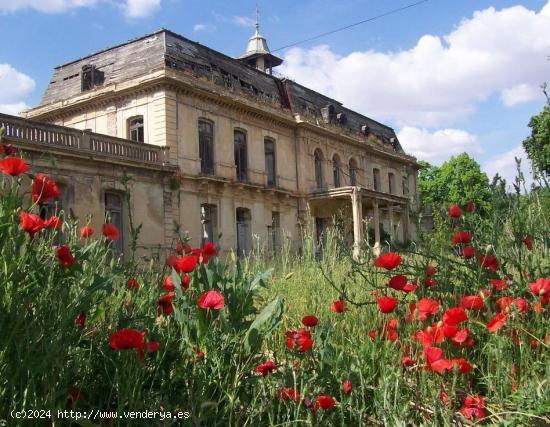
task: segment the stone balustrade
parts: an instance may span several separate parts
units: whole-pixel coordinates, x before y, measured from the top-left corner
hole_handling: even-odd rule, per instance
[[[142,143],[101,134],[33,121],[10,115],[0,114],[0,128],[4,129],[3,137],[7,140],[35,146],[52,147],[64,147],[72,151],[76,150],[84,155],[97,154],[103,156],[162,166],[168,165],[168,147],[164,147]]]

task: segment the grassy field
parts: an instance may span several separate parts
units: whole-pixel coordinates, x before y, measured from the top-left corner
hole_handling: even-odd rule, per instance
[[[40,203],[59,194],[55,183],[46,176],[27,176],[24,160],[1,160],[0,207],[0,425],[95,426],[101,425],[290,426],[432,426],[485,425],[545,426],[550,424],[550,225],[548,203],[536,192],[508,197],[505,210],[481,217],[475,210],[453,206],[436,217],[437,230],[407,247],[365,247],[360,261],[354,261],[338,236],[329,236],[325,247],[317,252],[308,238],[300,255],[283,249],[275,260],[261,253],[236,263],[235,257],[220,261],[215,244],[194,247],[183,236],[166,259],[135,259],[133,252],[123,262],[110,250],[118,232],[108,223],[99,231],[65,218],[62,211],[48,219],[37,216]]]

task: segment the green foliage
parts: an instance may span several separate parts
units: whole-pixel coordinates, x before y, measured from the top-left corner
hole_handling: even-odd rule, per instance
[[[488,212],[491,207],[490,203],[491,197],[488,177],[481,169],[479,164],[467,154],[463,153],[448,160],[439,167],[431,165],[426,162],[420,162],[423,167],[419,173],[419,187],[421,203],[425,205],[430,205],[436,208],[447,208],[449,204],[454,203],[464,205],[469,201],[473,201],[479,212]]]
[[[523,142],[523,146],[528,155],[529,159],[532,161],[533,167],[538,173],[547,177],[550,177],[550,100],[549,102],[540,113],[532,117],[529,122],[529,126],[531,129],[531,135],[526,138]]]

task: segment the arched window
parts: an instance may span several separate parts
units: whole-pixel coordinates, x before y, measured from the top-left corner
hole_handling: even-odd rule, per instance
[[[333,166],[333,179],[334,187],[340,187],[341,185],[341,166],[340,157],[336,154],[335,153],[332,160]]]
[[[144,142],[144,121],[143,116],[136,116],[129,119],[127,123],[128,127],[128,139],[137,142]]]
[[[394,194],[395,188],[395,178],[394,174],[390,172],[389,174],[388,172],[388,191],[390,194]]]
[[[234,157],[236,169],[236,174],[237,180],[242,181],[247,181],[247,148],[246,133],[239,130],[234,130]]]
[[[349,162],[349,167],[350,185],[352,186],[356,186],[357,184],[357,171],[358,169],[356,160],[352,158]]]
[[[198,124],[199,132],[199,153],[201,165],[201,174],[208,175],[214,174],[214,153],[213,126],[212,122],[205,120],[199,120]]]
[[[266,138],[264,141],[265,167],[267,178],[267,187],[276,187],[276,164],[275,143],[273,140]]]
[[[323,170],[323,162],[324,160],[323,155],[320,149],[316,149],[314,153],[314,161],[315,177],[316,187],[319,189],[324,187]]]
[[[374,168],[373,171],[373,180],[374,190],[376,191],[380,191],[380,170],[376,168]]]

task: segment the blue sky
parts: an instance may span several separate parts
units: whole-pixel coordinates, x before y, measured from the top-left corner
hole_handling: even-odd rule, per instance
[[[541,110],[546,100],[538,86],[550,77],[550,3],[546,0],[460,0],[431,0],[414,8],[330,36],[277,52],[285,61],[278,72],[322,92],[367,115],[394,127],[406,149],[421,159],[439,164],[451,155],[466,151],[475,157],[491,176],[497,171],[509,179],[514,176],[514,156],[524,157],[520,143],[528,133],[527,123],[531,115]],[[126,0],[0,0],[0,34],[3,40],[0,56],[0,111],[14,113],[19,109],[38,104],[54,66],[164,27],[232,56],[241,54],[253,30],[256,1]],[[267,1],[259,1],[261,30],[273,49],[409,4],[413,0],[363,0]]]

